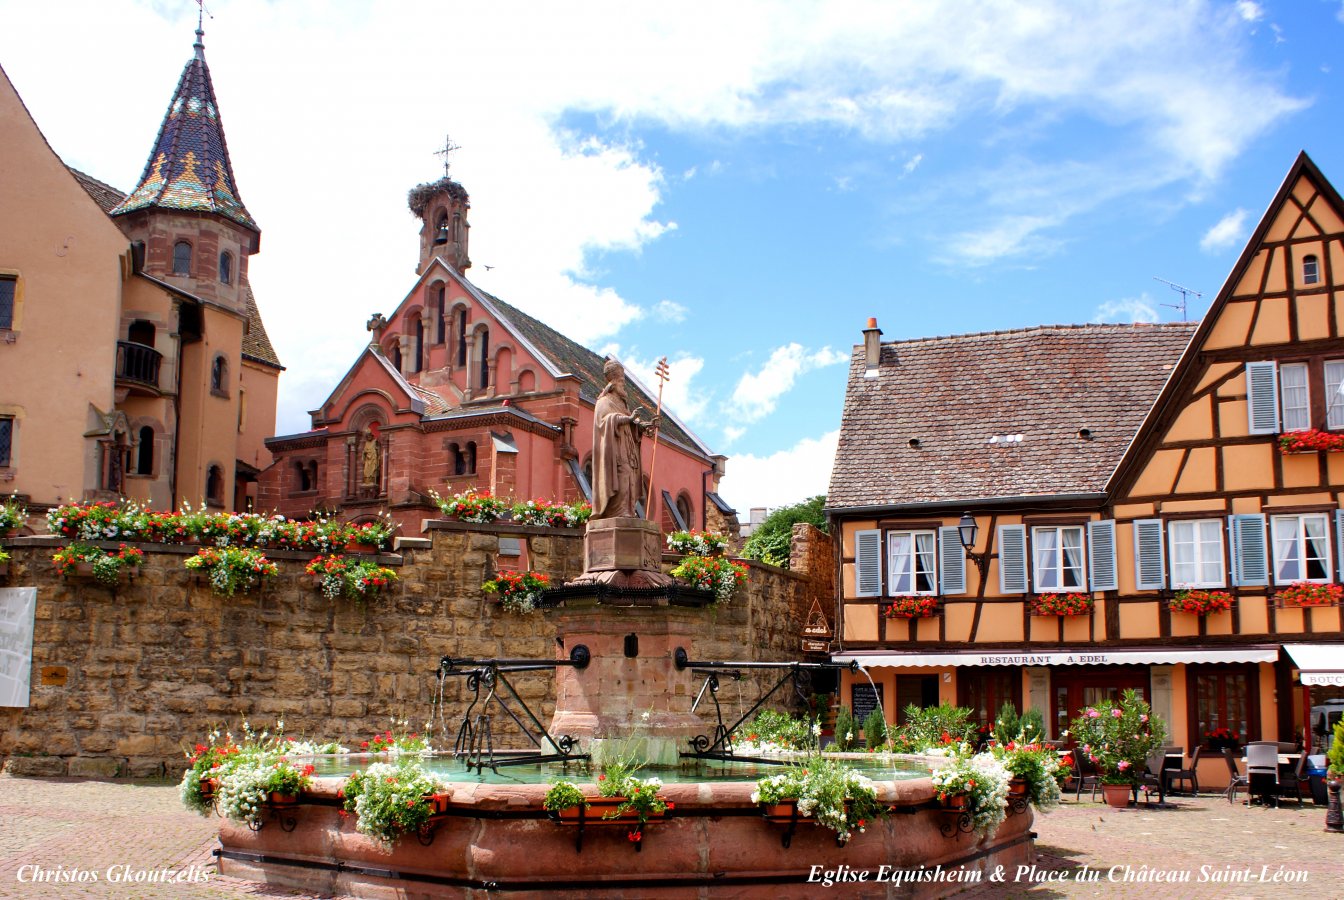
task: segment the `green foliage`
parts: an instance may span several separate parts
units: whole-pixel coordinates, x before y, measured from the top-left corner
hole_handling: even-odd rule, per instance
[[[1028,742],[1042,742],[1045,738],[1045,723],[1043,714],[1040,709],[1032,708],[1023,712],[1019,720],[1019,726],[1022,737]]]
[[[1080,751],[1097,765],[1104,784],[1137,784],[1146,768],[1148,755],[1161,747],[1165,736],[1165,727],[1160,719],[1152,715],[1148,704],[1136,690],[1127,689],[1119,702],[1106,700],[1084,709],[1079,717],[1072,722],[1071,731]]]
[[[806,718],[796,718],[786,713],[767,709],[759,713],[754,721],[737,732],[738,736],[745,735],[748,740],[755,744],[773,743],[788,749],[803,750],[813,747],[815,735],[813,721]]]
[[[1344,718],[1334,725],[1332,745],[1328,752],[1329,772],[1336,777],[1344,777]]]
[[[846,751],[852,748],[859,735],[851,710],[848,706],[841,705],[837,712],[835,722],[835,748],[839,751]]]
[[[770,805],[796,800],[798,816],[815,818],[818,823],[836,832],[837,840],[842,844],[848,841],[855,831],[863,832],[870,823],[886,814],[886,807],[879,803],[873,782],[839,760],[824,758],[818,755],[800,761],[786,768],[784,772],[760,779],[752,796],[753,802]]]
[[[770,513],[762,523],[756,527],[744,546],[742,556],[785,568],[789,566],[792,525],[802,522],[809,523],[824,531],[828,530],[824,509],[826,499],[824,495],[818,495],[795,505],[779,508]]]
[[[1020,721],[1015,705],[1010,701],[1004,701],[996,717],[993,730],[994,737],[999,744],[1005,745],[1014,740],[1019,734],[1021,730]]]
[[[970,719],[974,711],[945,702],[935,707],[921,708],[913,703],[905,708],[906,723],[902,729],[902,743],[915,752],[949,744],[957,744],[970,740],[976,728]]]
[[[418,831],[428,820],[433,811],[428,796],[443,790],[443,785],[436,777],[428,774],[417,762],[402,760],[396,764],[374,763],[364,771],[352,774],[343,788],[344,812],[358,816],[357,829],[387,848],[403,834]]]
[[[543,807],[548,811],[556,813],[562,810],[582,805],[586,808],[590,805],[585,802],[583,793],[571,782],[564,780],[559,780],[554,783],[543,799]]]
[[[874,750],[884,746],[888,738],[888,727],[881,709],[875,707],[865,719],[862,726],[864,739],[869,750]]]

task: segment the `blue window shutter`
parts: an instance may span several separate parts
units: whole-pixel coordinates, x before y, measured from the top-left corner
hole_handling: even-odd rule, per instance
[[[1231,541],[1233,584],[1239,586],[1252,586],[1267,585],[1269,580],[1269,567],[1265,528],[1265,517],[1261,514],[1236,514],[1229,517],[1229,529]]]
[[[1160,590],[1165,585],[1164,566],[1163,523],[1160,519],[1137,520],[1133,523],[1134,533],[1136,590]]]
[[[938,534],[940,561],[941,591],[942,595],[962,594],[966,593],[965,553],[960,541],[958,527],[939,527]]]
[[[1337,509],[1335,512],[1336,536],[1337,540],[1336,549],[1341,581],[1344,581],[1344,510]]]
[[[881,530],[858,530],[855,535],[855,595],[859,597],[881,596]]]
[[[1088,535],[1090,559],[1091,589],[1095,591],[1118,590],[1115,550],[1115,522],[1111,520],[1089,521]]]
[[[1026,552],[1026,527],[1022,525],[1003,525],[998,527],[999,549],[999,569],[1001,594],[1026,593],[1028,588]]]
[[[1248,400],[1249,434],[1273,434],[1279,432],[1279,402],[1275,361],[1247,362],[1246,367],[1246,379]]]

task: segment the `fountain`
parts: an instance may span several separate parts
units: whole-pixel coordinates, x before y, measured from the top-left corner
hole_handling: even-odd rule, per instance
[[[277,827],[254,828],[224,821],[217,853],[222,873],[308,890],[375,898],[439,898],[505,893],[569,896],[683,897],[689,895],[811,897],[819,883],[845,882],[847,896],[945,896],[992,871],[1031,861],[1031,811],[1013,815],[989,838],[969,831],[965,814],[938,808],[931,780],[919,777],[878,781],[878,800],[892,811],[841,847],[832,832],[794,817],[766,817],[752,798],[755,782],[714,780],[666,784],[660,793],[673,807],[632,842],[627,829],[598,818],[555,819],[541,807],[548,783],[453,783],[448,803],[419,834],[402,838],[388,851],[355,830],[353,820],[341,817],[340,778],[319,778],[298,809],[269,810]],[[438,678],[465,678],[474,697],[456,731],[455,754],[478,771],[527,763],[581,761],[610,741],[642,730],[652,763],[676,765],[682,758],[735,760],[734,733],[775,691],[831,664],[696,660],[693,638],[705,621],[713,595],[676,586],[662,572],[655,526],[624,514],[633,510],[630,467],[623,462],[604,477],[600,452],[594,466],[597,519],[586,536],[586,570],[581,579],[547,594],[556,631],[555,659],[441,659]],[[755,670],[781,676],[747,713],[727,724],[717,698],[719,680]],[[556,709],[548,726],[530,710],[509,683],[511,673],[554,670]],[[641,423],[610,403],[606,441],[627,452]],[[495,720],[520,729],[532,748],[522,754],[495,749]],[[713,699],[716,720],[710,733],[692,707],[697,677]],[[602,440],[605,391],[598,404],[598,438]],[[608,366],[609,388],[620,383]]]

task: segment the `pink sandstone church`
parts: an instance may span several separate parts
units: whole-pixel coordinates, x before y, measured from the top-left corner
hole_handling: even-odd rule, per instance
[[[326,399],[312,413],[312,431],[267,439],[274,463],[259,475],[257,508],[301,518],[316,510],[358,521],[387,511],[408,535],[419,534],[422,520],[437,515],[430,491],[448,495],[470,489],[487,490],[497,496],[570,502],[591,499],[593,406],[604,383],[603,358],[509,304],[480,290],[467,279],[470,199],[462,186],[446,176],[410,191],[409,208],[422,222],[417,280],[391,315],[374,314],[368,324],[372,340]],[[653,450],[651,435],[644,440],[646,516],[666,530],[698,528],[735,531],[736,514],[716,493],[727,457],[715,454],[670,411],[664,408],[650,493],[647,483]],[[657,406],[648,387],[632,383],[631,402],[647,420]]]

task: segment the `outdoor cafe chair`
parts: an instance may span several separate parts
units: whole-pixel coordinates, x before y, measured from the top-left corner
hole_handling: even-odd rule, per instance
[[[1072,773],[1072,778],[1074,782],[1075,800],[1080,801],[1082,791],[1086,789],[1091,791],[1091,799],[1095,801],[1101,785],[1101,779],[1095,768],[1080,750],[1076,749],[1073,754],[1074,763]]]
[[[1191,794],[1199,794],[1198,766],[1203,747],[1197,746],[1191,755],[1189,768],[1183,768],[1179,765],[1173,768],[1166,769],[1164,774],[1167,780],[1167,789],[1171,790],[1178,783],[1190,783],[1192,787]],[[1184,759],[1183,748],[1175,748],[1174,752],[1180,752],[1182,760]]]
[[[1279,777],[1278,762],[1279,750],[1277,742],[1259,741],[1246,743],[1248,791],[1253,800],[1258,797],[1266,804],[1276,804],[1279,791]]]
[[[1237,790],[1243,787],[1248,787],[1248,777],[1238,771],[1236,759],[1232,749],[1225,748],[1221,751],[1229,771],[1229,784],[1224,794],[1230,803],[1234,802]]]
[[[1281,773],[1279,777],[1278,797],[1291,795],[1300,806],[1303,800],[1302,791],[1304,787],[1309,788],[1310,782],[1304,771],[1308,760],[1308,755],[1304,753],[1299,756],[1291,771]]]

